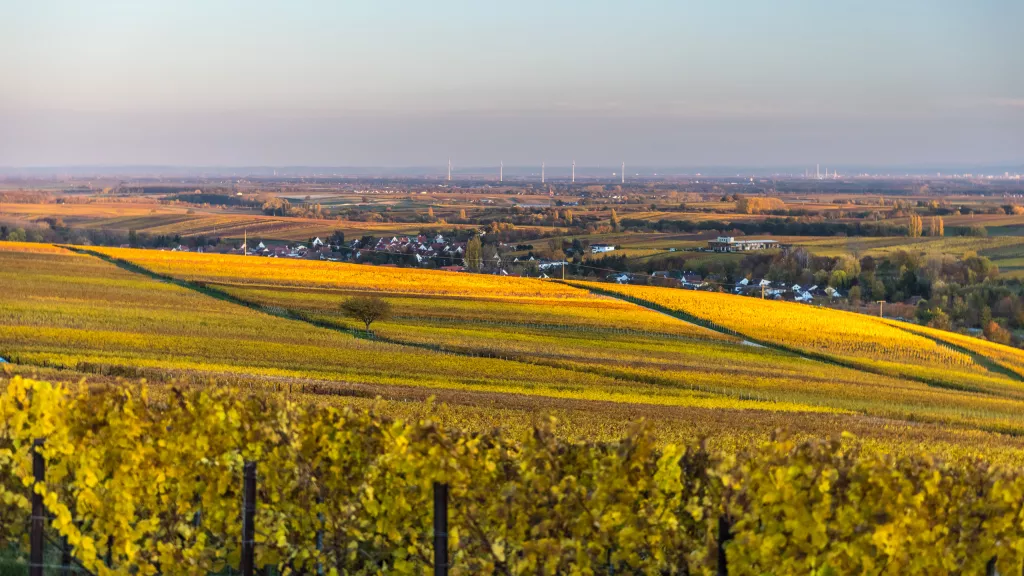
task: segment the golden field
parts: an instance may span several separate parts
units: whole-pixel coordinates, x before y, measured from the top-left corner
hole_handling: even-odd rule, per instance
[[[759,325],[759,336],[774,335],[790,348],[760,348],[742,343],[742,338],[720,333],[638,305],[576,287],[548,281],[317,262],[120,249],[94,249],[108,257],[164,277],[177,279],[275,319],[302,320],[309,326],[369,345],[357,324],[343,316],[338,306],[347,295],[372,292],[385,296],[394,307],[394,317],[374,325],[376,344],[421,355],[446,357],[465,366],[464,376],[449,383],[425,370],[420,385],[445,396],[451,389],[521,394],[556,399],[602,401],[694,408],[826,412],[951,425],[963,428],[1003,432],[1020,430],[1020,384],[1001,373],[991,372],[964,353],[921,336],[877,323],[873,318],[853,315],[832,341],[819,334],[841,313],[804,307],[776,308],[775,322],[784,322],[787,311],[809,315],[790,330],[783,325]],[[645,288],[667,298],[686,298],[696,295],[731,299],[693,311],[715,316],[715,326],[729,323],[729,305],[761,305],[760,301],[676,290]],[[529,383],[522,381],[500,388],[475,368],[484,361],[533,374]],[[373,385],[399,384],[400,365],[375,362],[381,374],[369,380]],[[735,321],[748,323],[762,315],[741,311]],[[758,340],[737,324],[728,328]],[[642,289],[601,284],[600,289]],[[472,388],[460,383],[466,377],[477,382]],[[749,429],[765,430],[763,423],[751,423]]]

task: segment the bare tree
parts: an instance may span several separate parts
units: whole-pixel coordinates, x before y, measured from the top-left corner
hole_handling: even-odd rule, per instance
[[[391,306],[388,302],[381,298],[376,296],[357,296],[346,299],[342,304],[341,308],[347,316],[365,323],[366,332],[370,334],[370,327],[373,322],[386,319],[391,316]]]

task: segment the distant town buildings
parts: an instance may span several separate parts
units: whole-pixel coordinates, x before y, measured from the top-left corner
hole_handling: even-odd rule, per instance
[[[736,252],[755,251],[775,248],[779,248],[779,242],[774,240],[737,240],[733,237],[725,237],[721,236],[716,239],[708,242],[708,248],[716,252]]]

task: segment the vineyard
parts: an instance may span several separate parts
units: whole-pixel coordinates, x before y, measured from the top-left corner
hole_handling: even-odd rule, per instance
[[[571,444],[556,439],[548,422],[519,437],[500,432],[474,433],[446,429],[429,420],[402,422],[364,411],[302,405],[266,395],[243,395],[225,390],[157,393],[135,384],[100,388],[64,387],[16,377],[6,382],[0,401],[0,537],[28,550],[26,523],[33,492],[50,518],[42,529],[65,539],[75,560],[94,574],[215,574],[249,561],[256,567],[273,566],[283,573],[372,574],[427,574],[438,554],[430,507],[435,484],[447,486],[446,567],[450,573],[714,574],[727,565],[729,574],[793,573],[950,574],[1020,571],[1024,557],[1024,473],[983,463],[949,464],[923,453],[895,458],[863,450],[855,437],[800,442],[780,437],[725,454],[691,444],[658,445],[642,426],[616,442]],[[246,462],[255,462],[251,550],[243,546],[242,479]],[[42,454],[33,470],[33,451]]]
[[[585,565],[594,573],[714,573],[723,550],[732,573],[799,572],[975,573],[995,558],[1003,571],[1024,559],[1018,536],[1024,448],[1023,356],[1015,349],[955,334],[849,313],[718,294],[648,287],[559,282],[343,264],[149,251],[0,243],[0,356],[8,376],[0,451],[4,535],[23,553],[32,441],[42,437],[52,540],[67,535],[79,560],[95,573],[173,573],[218,573],[238,563],[243,463],[256,462],[258,490],[256,563],[301,573],[336,567],[340,573],[422,572],[432,563],[431,500],[434,481],[450,486],[452,573],[554,573]],[[363,293],[384,296],[393,312],[369,332],[341,310],[341,301]],[[858,437],[831,442],[846,431]]]
[[[262,310],[273,310],[318,326],[359,334],[359,325],[344,317],[338,305],[345,296],[371,291],[386,295],[394,307],[394,317],[375,326],[375,336],[390,343],[458,355],[474,362],[483,357],[535,367],[539,379],[551,369],[600,379],[603,385],[572,389],[569,379],[555,385],[510,385],[505,392],[693,407],[858,414],[965,426],[1000,432],[1021,431],[1019,385],[1002,374],[988,373],[968,356],[923,337],[883,325],[884,337],[869,333],[876,320],[865,316],[849,315],[866,323],[848,330],[842,350],[861,353],[842,357],[850,366],[808,360],[789,351],[745,345],[739,339],[633,304],[568,285],[536,280],[290,260],[276,267],[277,260],[102,248],[98,251],[161,275],[193,282]],[[1000,393],[966,393],[960,376]],[[647,288],[667,297],[705,296],[701,293]],[[871,359],[880,349],[894,358],[885,364]],[[958,389],[931,385],[929,379],[953,381]],[[792,329],[788,333],[794,340],[815,332]],[[830,324],[811,315],[819,334]],[[724,296],[726,305],[754,301]],[[801,314],[818,310],[796,307]],[[949,372],[959,366],[955,379]]]
[[[456,426],[529,428],[537,409],[558,414],[567,424],[561,433],[567,438],[616,438],[634,418],[657,413],[652,424],[662,438],[684,439],[699,431],[724,446],[764,438],[781,425],[812,436],[854,430],[871,441],[897,437],[942,439],[932,447],[958,457],[974,452],[1016,460],[1013,437],[999,435],[965,440],[965,435],[1024,431],[1024,412],[1015,381],[1005,373],[980,367],[971,355],[886,325],[901,338],[895,353],[917,342],[941,369],[918,362],[888,362],[914,378],[859,356],[842,356],[846,366],[777,348],[750,346],[737,337],[628,302],[559,283],[494,277],[325,263],[104,248],[104,258],[45,248],[30,254],[23,245],[0,246],[0,277],[12,290],[0,306],[0,355],[28,374],[37,369],[60,379],[145,377],[155,384],[201,386],[213,380],[325,402],[367,405],[381,395],[389,414],[411,417],[424,413],[420,401],[432,396],[449,407],[442,420]],[[372,338],[341,312],[340,302],[349,295],[371,292],[386,296],[394,311],[392,317],[374,325]],[[934,373],[946,378],[957,369],[989,389],[984,393],[938,386],[927,381]],[[864,416],[887,419],[888,426],[875,426]],[[657,294],[694,294],[658,289]]]
[[[97,201],[86,203],[46,204],[1,204],[0,210],[3,214],[29,220],[46,217],[60,218],[66,224],[83,227],[124,232],[135,230],[140,233],[188,237],[201,236],[226,238],[259,237],[266,240],[303,241],[316,236],[327,238],[336,230],[343,230],[353,238],[365,234],[377,235],[416,234],[422,228],[416,224],[382,223],[266,216],[261,214],[240,213],[211,208],[190,208],[186,206],[161,204],[153,200],[131,202]]]
[[[941,387],[975,391],[1015,398],[1024,398],[1024,385],[1019,377],[1009,377],[1004,373],[991,371],[989,367],[941,339],[928,337],[919,331],[903,330],[897,325],[865,315],[786,302],[738,297],[726,294],[679,290],[640,286],[623,286],[587,283],[572,284],[620,295],[750,339],[763,344],[802,353],[844,365],[881,374],[914,379]]]

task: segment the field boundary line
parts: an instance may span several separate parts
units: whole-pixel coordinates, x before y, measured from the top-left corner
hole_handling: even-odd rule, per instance
[[[988,369],[1003,375],[1017,382],[1024,382],[1024,376],[994,359],[959,345],[951,341],[943,339],[941,336],[935,336],[921,332],[916,332],[901,326],[895,323],[888,324],[910,334],[927,338],[935,342],[940,345],[948,347],[958,352],[971,356],[974,360]]]

